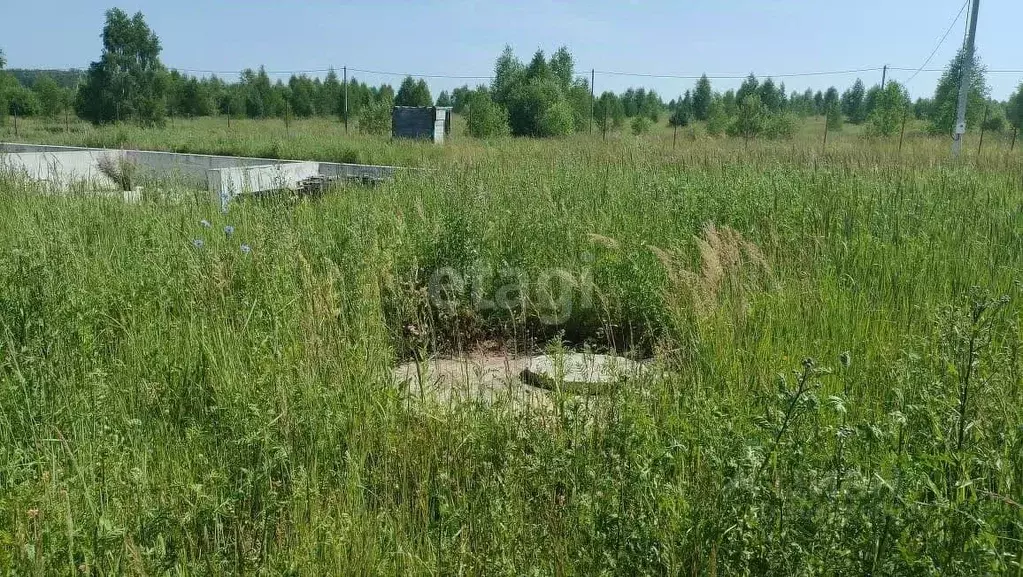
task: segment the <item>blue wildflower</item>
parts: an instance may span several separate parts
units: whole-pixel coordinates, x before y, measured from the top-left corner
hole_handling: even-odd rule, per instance
[[[195,248],[200,248],[200,249],[204,247],[204,241],[201,239],[195,239],[191,242]]]
[[[242,244],[240,248],[242,253],[245,254],[250,254],[252,249],[249,245],[245,244]]]
[[[200,223],[201,225],[206,228],[211,228],[211,223],[207,220],[204,219],[200,221]]]
[[[230,236],[234,233],[234,227],[229,225],[224,227],[224,231],[225,235],[229,237]]]

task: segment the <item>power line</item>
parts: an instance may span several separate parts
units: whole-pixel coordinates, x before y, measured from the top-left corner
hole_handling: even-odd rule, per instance
[[[403,77],[410,76],[420,78],[457,79],[472,80],[493,80],[493,76],[456,75],[434,74],[425,74],[403,73],[352,68],[347,70],[364,73],[391,76],[399,76]]]
[[[770,78],[781,78],[798,77],[840,75],[879,71],[883,68],[879,66],[865,68],[842,70],[788,73],[767,75],[761,75]],[[698,79],[705,75],[656,74],[652,74],[597,70],[596,73],[614,76],[622,76],[667,79]],[[727,80],[742,79],[748,78],[748,74],[739,75],[733,74],[714,74],[705,76],[709,79]]]
[[[960,18],[969,4],[969,0],[966,0],[959,11],[956,16],[923,64],[905,81],[907,83],[911,81],[926,67],[945,41],[953,28]]]
[[[464,80],[494,80],[493,75],[474,75],[396,72],[348,67],[348,71],[385,76]],[[812,71],[776,74],[757,74],[765,78],[784,78],[846,75],[881,71],[883,67],[875,66],[853,69]],[[697,80],[705,74],[691,74],[646,73],[603,70],[592,70],[597,75],[660,79]],[[912,80],[917,74],[943,72],[944,68],[925,68],[936,53],[961,15],[963,10],[946,32],[942,40],[920,68],[889,66],[889,70],[906,72],[910,71],[914,73],[907,81]],[[269,76],[312,74],[326,73],[339,70],[334,67],[322,68],[287,70],[263,70]],[[240,75],[242,70],[218,70],[169,67],[170,70],[191,74],[214,75]],[[748,78],[748,74],[706,74],[707,78],[713,80],[740,80]],[[990,70],[985,73],[992,74],[1023,74],[1023,69],[1004,69]],[[250,68],[244,70],[258,70]]]
[[[921,69],[898,67],[889,67],[889,70],[902,71],[916,71],[928,73],[933,73],[944,72],[945,68],[937,68]],[[993,70],[990,69],[983,71],[987,74],[1023,74],[1023,69],[999,69]]]

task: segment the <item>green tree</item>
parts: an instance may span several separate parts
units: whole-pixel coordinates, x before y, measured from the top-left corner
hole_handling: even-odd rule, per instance
[[[383,135],[390,134],[391,130],[392,112],[393,105],[391,101],[382,99],[367,106],[360,111],[359,118],[359,131],[364,134]]]
[[[696,117],[695,108],[696,110],[695,98],[688,90],[683,97],[679,99],[676,103],[675,109],[669,119],[669,126],[687,127]]]
[[[343,104],[343,88],[335,70],[330,68],[322,84],[319,89],[316,108],[318,113],[325,116],[332,115],[337,115],[343,112],[342,108]]]
[[[208,116],[212,115],[215,109],[215,99],[212,92],[211,85],[194,77],[186,79],[182,92],[181,108],[186,115],[191,116]]]
[[[765,130],[768,114],[758,94],[753,93],[745,96],[738,106],[738,114],[729,129],[729,134],[733,136],[741,136],[747,141],[755,138]]]
[[[6,59],[3,50],[0,50],[0,125],[5,125],[7,118],[7,113],[9,106],[9,101],[7,93],[8,89],[8,85],[13,83],[12,82],[4,71],[6,64]]]
[[[935,134],[952,134],[956,120],[960,82],[967,56],[965,50],[961,49],[946,67],[935,90],[930,118],[931,122],[930,131]],[[969,78],[963,79],[968,88],[967,111],[966,119],[968,127],[978,127],[983,117],[984,106],[987,100],[989,91],[985,77],[986,70],[978,56],[974,53]]]
[[[985,118],[982,122],[982,127],[984,131],[998,133],[1004,132],[1009,125],[1007,118],[1005,107],[1000,103],[996,101],[991,101],[988,105],[988,110]]]
[[[33,90],[36,94],[39,102],[42,114],[51,119],[64,112],[70,103],[70,93],[67,89],[62,88],[48,75],[43,74],[37,78],[33,86]]]
[[[889,81],[884,89],[879,92],[869,119],[870,124],[869,129],[872,134],[888,137],[897,134],[901,128],[902,122],[910,107],[910,100],[907,92],[898,82]]]
[[[784,99],[784,93],[780,91],[771,78],[767,78],[759,87],[757,91],[764,106],[768,111],[774,113],[782,110]]]
[[[451,94],[451,105],[455,113],[463,113],[468,103],[468,98],[473,91],[466,85],[454,89]],[[489,91],[486,87],[482,87],[484,91],[489,92]]]
[[[866,118],[870,117],[878,105],[881,95],[881,89],[880,85],[874,85],[869,89],[867,90],[860,113]]]
[[[13,89],[7,89],[8,113],[21,117],[25,117],[38,115],[41,111],[40,103],[35,93],[16,82],[15,81]]]
[[[631,123],[631,129],[633,134],[637,136],[645,134],[649,131],[651,123],[649,119],[645,116],[635,116]]]
[[[1021,83],[1015,93],[1010,97],[1007,108],[1007,119],[1010,125],[1019,131],[1023,131],[1023,83]]]
[[[835,87],[829,87],[824,94],[822,102],[823,106],[822,110],[826,113],[830,111],[832,106],[839,106],[839,113],[841,113],[840,106],[840,97],[838,91]]]
[[[697,83],[692,98],[692,112],[696,119],[702,121],[708,121],[710,114],[710,109],[713,98],[711,83],[705,73],[703,74]]]
[[[609,91],[604,91],[594,104],[594,119],[597,126],[602,132],[619,128],[623,125],[625,114],[621,101],[617,95]]]
[[[525,77],[526,81],[539,81],[552,79],[554,76],[542,50],[537,50],[525,71]],[[556,83],[557,88],[562,88],[560,82]]]
[[[589,81],[583,78],[576,78],[568,87],[565,93],[567,101],[573,111],[574,129],[581,132],[589,130],[591,109],[591,95]]]
[[[141,11],[130,18],[122,10],[115,8],[106,12],[106,22],[102,34],[103,50],[99,61],[91,63],[84,82],[77,95],[76,108],[79,116],[95,123],[103,123],[125,119],[130,119],[143,124],[161,123],[165,114],[166,70],[159,59],[161,48],[159,40],[147,25]]]
[[[504,50],[495,63],[495,72],[491,87],[491,97],[497,103],[507,107],[513,91],[520,87],[525,73],[525,69],[522,63],[515,56],[510,46],[505,46]]]
[[[841,131],[843,124],[843,118],[841,110],[840,103],[837,98],[826,103],[825,117],[826,127],[828,131]]]
[[[442,91],[438,96],[436,102],[436,106],[441,107],[452,107],[452,101],[451,97],[447,91]]]
[[[729,118],[737,114],[738,104],[735,91],[730,89],[723,94],[722,103],[725,113]]]
[[[394,99],[395,106],[413,106],[424,107],[433,106],[433,99],[426,83],[424,79],[415,80],[411,76],[407,76],[403,81]]]
[[[706,126],[707,133],[712,136],[719,136],[727,130],[729,121],[729,117],[726,110],[723,98],[715,97],[711,103]]]
[[[765,123],[764,133],[765,137],[774,140],[785,139],[789,139],[794,135],[796,126],[796,118],[794,114],[787,112],[776,112],[778,113],[769,114]]]
[[[855,124],[862,123],[866,118],[867,112],[864,108],[864,100],[866,92],[862,80],[857,78],[853,86],[844,92],[841,97],[841,107],[842,111],[850,121]]]
[[[552,55],[548,64],[548,69],[557,81],[562,90],[567,91],[572,88],[574,79],[574,59],[566,47],[562,46]],[[588,91],[588,82],[586,86]]]
[[[913,113],[915,118],[919,120],[929,118],[931,111],[933,102],[930,99],[918,98],[913,105]]]
[[[288,84],[289,90],[288,94],[291,111],[296,117],[308,117],[312,116],[317,112],[315,105],[317,90],[313,81],[308,76],[304,75],[296,76],[292,75]]]
[[[759,86],[759,82],[754,74],[750,73],[748,77],[745,79],[736,93],[735,98],[738,107],[745,101],[747,96],[758,94]]]
[[[485,138],[505,135],[509,132],[507,111],[501,106],[494,102],[486,90],[476,90],[467,95],[465,105],[468,112],[467,127],[469,135],[478,138]]]

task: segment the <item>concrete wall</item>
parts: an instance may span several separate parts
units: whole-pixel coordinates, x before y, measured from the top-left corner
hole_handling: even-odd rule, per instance
[[[392,138],[427,139],[434,139],[434,109],[430,107],[415,107],[395,106],[392,110]]]
[[[451,112],[444,108],[435,108],[435,116],[433,126],[433,142],[438,143],[443,143],[444,141],[448,125],[447,118],[450,113]]]
[[[240,194],[286,189],[296,190],[299,183],[306,178],[320,175],[320,162],[296,162],[285,164],[210,169],[207,173],[207,186],[212,200],[225,208],[231,199]]]
[[[392,138],[404,138],[430,140],[436,143],[443,143],[446,135],[450,128],[450,121],[451,109],[444,107],[415,107],[397,106],[392,109]]]
[[[236,195],[287,188],[295,189],[301,180],[314,176],[353,178],[391,179],[399,168],[387,166],[365,165],[193,154],[10,143],[0,143],[0,165],[23,171],[30,177],[63,189],[71,188],[82,182],[101,188],[116,188],[116,184],[99,169],[99,164],[103,158],[116,163],[124,161],[132,163],[137,169],[136,180],[148,178],[186,182],[199,188],[206,187],[214,201],[225,207],[227,202]]]
[[[79,187],[86,189],[107,189],[117,187],[116,183],[102,172],[99,167],[100,161],[105,158],[115,163],[120,156],[115,150],[109,153],[92,150],[83,149],[79,150],[65,150],[54,152],[28,152],[0,153],[0,165],[5,169],[24,172],[28,177],[47,184],[51,188],[64,190]]]
[[[319,175],[334,178],[361,178],[365,177],[375,179],[384,180],[393,178],[395,174],[398,170],[419,170],[417,169],[401,169],[392,166],[372,165],[345,164],[339,163],[321,163],[319,165]]]

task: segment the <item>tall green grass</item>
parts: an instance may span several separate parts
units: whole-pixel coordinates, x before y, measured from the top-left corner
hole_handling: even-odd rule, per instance
[[[210,205],[159,194],[141,205],[89,197],[45,195],[12,174],[0,179],[0,428],[0,568],[12,574],[776,574],[1020,574],[1023,557],[1023,363],[1022,356],[1023,187],[1018,153],[948,163],[941,142],[921,141],[898,157],[892,143],[850,140],[823,154],[811,144],[710,141],[672,152],[660,135],[645,140],[461,143],[449,148],[367,143],[365,155],[425,153],[439,170],[369,188],[348,188],[314,202],[239,202],[223,215]],[[564,398],[549,413],[505,404],[445,406],[411,399],[391,381],[391,366],[410,355],[466,353],[484,339],[520,350],[552,344],[657,358],[665,374],[592,399]],[[591,307],[575,306],[564,324],[546,326],[533,309],[480,311],[465,301],[445,312],[431,305],[426,287],[441,266],[480,273],[479,290],[490,296],[506,281],[497,272],[512,268],[533,280],[552,267],[591,277],[596,295]],[[698,277],[706,249],[697,240],[707,223],[737,231],[762,254],[769,271],[757,278],[736,273],[711,300],[695,301],[677,279]]]

